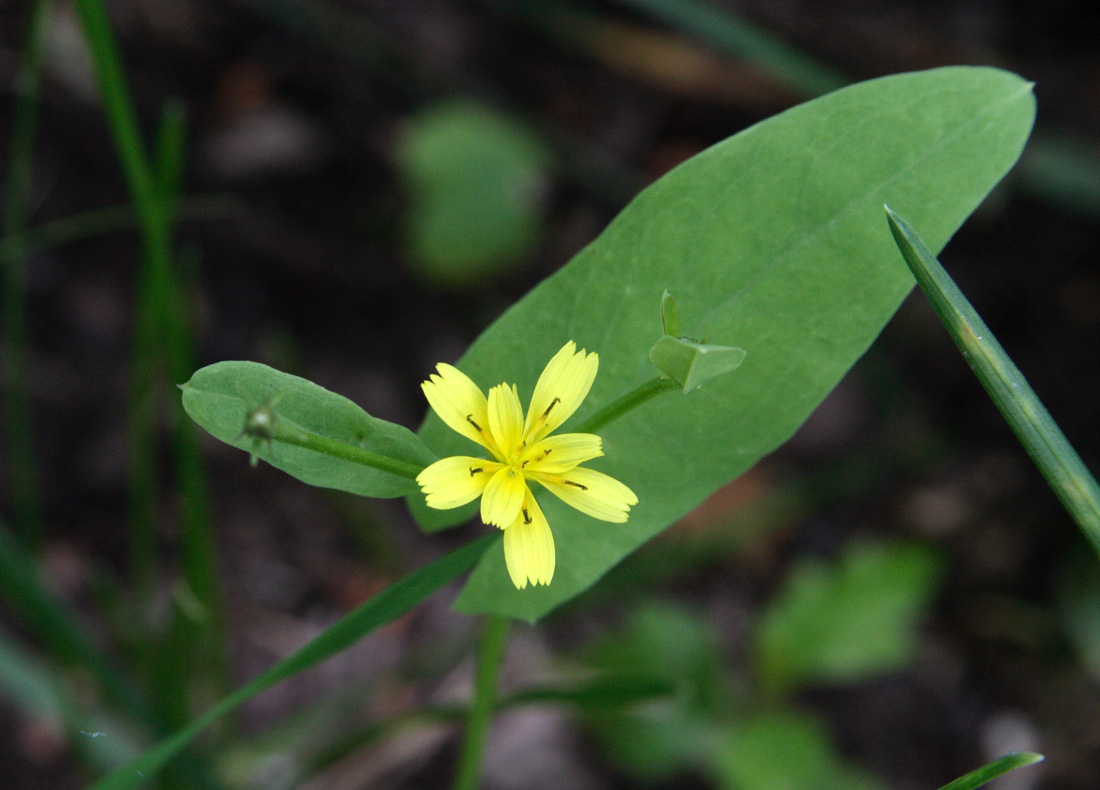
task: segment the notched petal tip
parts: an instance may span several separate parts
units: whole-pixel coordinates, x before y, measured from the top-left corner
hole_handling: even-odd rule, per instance
[[[506,564],[511,580],[517,589],[524,589],[528,583],[535,585],[549,585],[553,577],[556,559],[553,537],[545,517],[533,496],[528,493],[525,497],[520,517],[505,529],[503,540]]]

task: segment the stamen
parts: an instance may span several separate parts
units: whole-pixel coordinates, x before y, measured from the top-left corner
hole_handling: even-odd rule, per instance
[[[549,415],[554,406],[560,403],[561,401],[560,397],[555,397],[542,415],[542,419],[545,420]]]
[[[569,480],[563,479],[562,482],[563,484],[573,486],[585,491],[587,491],[588,487],[582,484]]]
[[[470,467],[470,473],[471,477],[475,476],[476,474],[484,472],[484,468],[479,467],[475,468],[476,467]]]
[[[483,429],[474,420],[472,414],[466,415],[466,419],[479,433],[483,433]]]
[[[523,508],[522,511],[524,518],[524,525],[532,523],[532,520],[526,508]]]

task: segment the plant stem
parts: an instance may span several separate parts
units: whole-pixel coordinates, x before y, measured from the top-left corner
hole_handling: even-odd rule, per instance
[[[8,173],[4,199],[3,247],[10,252],[2,262],[2,334],[4,338],[3,356],[0,365],[5,416],[4,430],[11,472],[12,502],[16,528],[22,540],[32,547],[42,539],[41,515],[34,455],[29,392],[27,304],[25,260],[28,253],[27,226],[32,175],[32,156],[37,127],[39,99],[39,75],[52,3],[48,0],[35,0],[30,10],[27,38],[22,61],[15,83],[16,97]]]
[[[23,255],[59,246],[97,235],[134,228],[136,221],[135,212],[131,204],[122,204],[95,209],[35,225],[25,231],[21,246],[17,246],[15,238],[5,237],[0,243],[0,266],[6,265]],[[179,198],[178,217],[180,221],[207,221],[232,217],[238,208],[238,202],[232,195],[214,194]]]
[[[414,480],[424,468],[422,466],[339,442],[295,426],[288,425],[282,421],[276,420],[262,439],[276,441],[307,449],[337,458],[370,467],[405,478]]]
[[[476,790],[480,780],[483,756],[493,709],[495,705],[497,679],[510,625],[509,619],[494,615],[487,618],[478,651],[473,704],[470,709],[465,736],[462,744],[454,786],[455,790]]]
[[[663,392],[680,389],[680,385],[668,377],[659,376],[644,383],[635,389],[607,405],[575,429],[579,433],[593,433],[659,394]]]

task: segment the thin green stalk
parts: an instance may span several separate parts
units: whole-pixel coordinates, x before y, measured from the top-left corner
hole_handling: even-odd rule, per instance
[[[476,790],[480,781],[484,751],[497,693],[497,680],[510,626],[510,620],[493,614],[487,618],[478,652],[475,677],[474,697],[459,758],[454,786],[455,790]]]
[[[376,469],[409,479],[414,480],[424,468],[418,465],[342,443],[275,419],[271,425],[265,424],[262,434],[250,432],[259,441],[277,441],[306,449]]]
[[[813,58],[742,19],[730,13],[697,0],[619,0],[620,4],[640,10],[679,28],[690,31],[711,42],[721,49],[762,67],[772,76],[799,93],[809,96],[819,96],[845,86],[848,80]]]
[[[609,423],[635,408],[643,404],[660,393],[680,389],[680,385],[668,377],[660,376],[648,381],[604,407],[573,430],[580,433],[594,433]]]
[[[170,234],[165,203],[146,154],[118,49],[104,6],[100,0],[77,0],[76,7],[91,51],[106,116],[139,219],[144,245],[144,262],[138,290],[130,401],[130,461],[129,465],[130,561],[135,587],[140,590],[151,590],[157,575],[157,563],[155,451],[156,372],[159,361],[158,350],[165,344],[164,325],[150,296],[166,291],[163,285],[170,267]]]
[[[53,248],[98,235],[135,228],[138,223],[132,204],[121,204],[87,211],[39,224],[26,230],[23,239],[23,249],[27,254]],[[239,201],[232,195],[211,194],[197,196],[181,197],[178,202],[177,216],[180,222],[226,219],[232,217],[236,211]],[[20,254],[12,240],[6,237],[0,243],[0,265],[5,265]]]
[[[1100,487],[1026,380],[974,309],[915,230],[901,217],[886,207],[890,228],[905,260],[934,309],[986,390],[1054,491],[1100,555]]]
[[[10,531],[0,522],[0,595],[20,617],[24,625],[33,632],[57,659],[71,666],[82,668],[93,676],[111,701],[139,721],[147,723],[149,719],[148,711],[131,686],[117,671],[109,660],[100,652],[66,608],[40,581],[34,559]]]
[[[16,97],[8,173],[4,199],[3,247],[10,252],[2,262],[2,317],[3,355],[0,363],[5,419],[3,430],[7,446],[11,479],[12,503],[16,530],[27,545],[36,546],[42,539],[42,523],[33,442],[32,419],[29,394],[27,292],[26,287],[27,228],[32,177],[33,148],[37,129],[39,98],[39,74],[52,5],[51,0],[35,0],[30,8],[27,38],[20,69],[15,82]]]

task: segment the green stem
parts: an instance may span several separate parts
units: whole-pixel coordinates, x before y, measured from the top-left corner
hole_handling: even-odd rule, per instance
[[[39,224],[25,231],[21,247],[17,247],[15,238],[5,237],[0,243],[0,265],[5,265],[27,253],[31,253],[60,246],[96,235],[134,228],[136,221],[135,212],[132,204],[121,204],[88,211]],[[181,222],[224,219],[232,217],[238,209],[239,201],[231,195],[212,194],[179,198],[178,218]]]
[[[151,590],[157,576],[156,498],[154,417],[156,412],[156,373],[161,361],[166,327],[152,296],[165,294],[164,284],[169,274],[171,240],[165,202],[143,144],[133,103],[125,77],[117,44],[102,0],[77,0],[76,7],[92,55],[105,114],[138,216],[144,247],[143,264],[139,281],[135,322],[129,421],[130,455],[128,482],[131,569],[135,587],[140,590]]]
[[[417,476],[423,470],[422,466],[339,442],[286,423],[281,421],[275,421],[271,427],[266,429],[262,439],[281,442],[373,468],[408,479],[415,480]]]
[[[497,679],[510,625],[509,619],[494,615],[487,618],[478,653],[473,704],[470,709],[465,737],[462,744],[454,786],[455,790],[475,790],[479,783],[485,746],[496,697]]]
[[[4,383],[5,436],[10,464],[13,509],[16,527],[22,539],[29,545],[36,545],[41,539],[41,515],[32,436],[27,345],[28,328],[25,260],[28,253],[27,226],[32,175],[32,154],[38,119],[39,75],[51,8],[51,0],[36,0],[31,7],[26,45],[15,84],[16,98],[13,129],[4,205],[3,246],[11,252],[5,258],[2,275],[2,333],[5,340],[3,357],[0,361],[0,378]]]
[[[603,408],[575,429],[579,433],[594,433],[631,410],[641,405],[662,392],[680,389],[680,385],[668,377],[660,376],[646,382],[630,392],[617,399]]]

